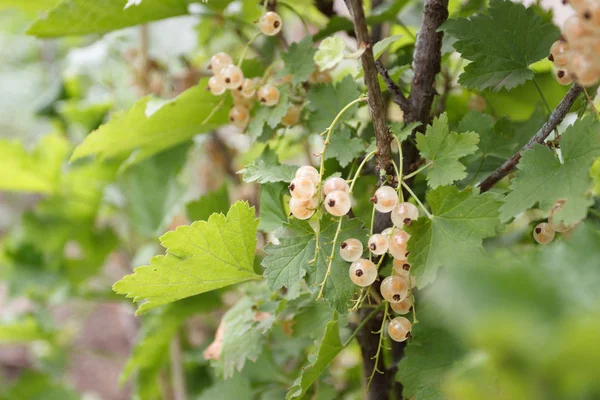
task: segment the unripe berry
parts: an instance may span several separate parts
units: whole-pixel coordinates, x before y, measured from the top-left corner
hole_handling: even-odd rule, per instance
[[[407,297],[409,289],[408,285],[406,280],[401,277],[392,275],[384,279],[381,284],[380,290],[383,298],[391,303],[397,303],[401,301]]]
[[[392,210],[391,217],[393,223],[395,227],[401,228],[405,225],[410,225],[411,222],[417,220],[419,216],[419,212],[417,207],[413,204],[408,202],[404,202],[399,204]]]
[[[261,16],[259,20],[259,28],[264,35],[271,36],[277,35],[281,31],[282,27],[282,20],[280,16],[275,12],[268,12]]]
[[[558,70],[556,74],[556,78],[558,83],[562,85],[567,85],[572,84],[573,80],[570,74],[566,71],[562,70]]]
[[[310,166],[303,166],[299,168],[298,169],[295,174],[295,177],[304,177],[308,178],[312,181],[315,186],[319,183],[320,179],[320,175],[319,173],[314,167]]]
[[[221,75],[215,75],[210,78],[208,82],[208,88],[212,94],[218,96],[218,95],[222,95],[225,91],[226,89],[222,80],[220,76]]]
[[[318,71],[318,70],[314,72],[309,76],[309,82],[312,83],[319,83],[326,84],[331,82],[332,80],[331,74],[327,71]]]
[[[371,252],[376,255],[381,255],[386,253],[388,249],[389,245],[388,238],[381,234],[374,234],[369,238],[368,242],[368,246]]]
[[[256,84],[254,80],[252,79],[246,78],[241,85],[237,89],[243,97],[248,99],[253,97],[255,95],[256,91]]]
[[[342,178],[336,177],[329,177],[324,183],[323,188],[323,192],[325,196],[332,192],[337,190],[345,192],[349,192],[349,186],[346,181]]]
[[[300,118],[301,111],[300,107],[293,105],[287,110],[287,112],[286,113],[281,120],[281,124],[287,127],[288,127],[292,126],[296,124]]]
[[[388,333],[391,339],[397,342],[403,342],[407,339],[411,337],[410,332],[412,328],[412,325],[409,320],[404,317],[396,317],[389,323],[388,328]]]
[[[351,201],[350,197],[348,193],[338,190],[332,192],[327,195],[324,202],[326,210],[332,215],[340,217],[347,214],[350,210],[351,206]]]
[[[310,200],[302,201],[292,197],[289,204],[292,215],[297,218],[303,220],[309,219],[315,212],[318,205],[318,201],[315,196],[309,199]]]
[[[290,191],[292,197],[297,199],[301,201],[306,201],[315,195],[316,191],[316,187],[312,180],[306,177],[297,177],[293,179],[288,187]]]
[[[248,109],[245,107],[240,105],[236,105],[230,110],[229,115],[229,121],[237,127],[240,128],[245,128],[248,122],[250,117]]]
[[[374,263],[366,259],[360,259],[353,262],[349,269],[349,275],[353,283],[361,287],[365,287],[371,285],[377,278],[377,269]]]
[[[263,104],[267,106],[273,106],[277,104],[279,100],[280,96],[279,91],[275,86],[270,84],[266,84],[259,89],[257,93],[257,97],[259,101]]]
[[[357,239],[353,238],[349,238],[340,244],[340,255],[342,259],[348,262],[352,262],[356,261],[361,258],[363,251],[363,246],[362,242]]]
[[[551,47],[549,59],[553,62],[555,66],[560,68],[566,66],[568,62],[569,56],[569,47],[568,43],[564,40],[557,40]]]
[[[233,62],[232,58],[227,54],[223,52],[219,52],[212,56],[211,61],[210,59],[209,69],[211,69],[216,76],[227,66],[232,64]]]
[[[243,73],[240,68],[234,65],[230,64],[221,70],[220,75],[223,81],[226,88],[229,89],[236,89],[244,82],[244,77]]]
[[[371,198],[371,202],[373,202],[376,210],[382,213],[388,213],[392,211],[398,202],[398,195],[395,189],[389,186],[383,186],[376,190],[375,195]]]
[[[405,299],[398,303],[391,303],[391,306],[392,310],[398,314],[403,315],[409,313],[413,306],[413,301],[412,296],[407,296]]]
[[[552,228],[548,223],[540,223],[535,227],[533,232],[533,236],[536,241],[541,244],[546,244],[552,241],[555,236],[555,232]]]

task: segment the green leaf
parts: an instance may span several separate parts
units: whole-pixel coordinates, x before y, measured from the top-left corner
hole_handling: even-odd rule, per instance
[[[103,33],[131,26],[139,25],[152,21],[188,14],[188,5],[193,1],[181,0],[145,0],[138,5],[125,8],[127,2],[123,0],[103,0],[99,1],[75,0],[62,0],[46,14],[37,19],[29,29],[28,34],[44,38],[97,33]]]
[[[128,163],[139,161],[190,139],[196,134],[205,133],[227,123],[228,107],[224,104],[220,104],[222,99],[211,94],[205,90],[208,81],[206,77],[197,85],[185,91],[176,98],[165,103],[157,110],[153,110],[154,105],[150,96],[142,98],[128,111],[114,114],[109,122],[87,136],[83,143],[75,149],[71,161],[95,154],[102,159],[128,156],[133,150],[138,150]],[[212,116],[207,120],[209,116],[217,106],[219,106]]]
[[[409,123],[408,125],[399,122],[395,122],[390,125],[390,129],[393,134],[398,137],[401,142],[407,139],[411,135],[413,131],[422,124],[418,122]]]
[[[261,139],[264,131],[269,129],[265,127],[265,124],[272,128],[276,128],[279,124],[282,118],[284,117],[291,105],[289,98],[289,90],[287,86],[284,86],[279,88],[280,94],[280,101],[273,107],[259,105],[248,126],[246,133],[251,137],[253,141]]]
[[[252,400],[253,396],[252,395],[253,391],[249,380],[241,375],[236,375],[228,380],[217,380],[216,383],[205,390],[195,399],[200,400]]]
[[[338,239],[333,250],[333,241],[338,225],[338,220],[325,215],[321,220],[321,232],[319,236],[319,252],[315,265],[309,265],[309,261],[315,257],[315,232],[307,221],[293,220],[287,225],[279,238],[280,243],[276,246],[271,244],[267,245],[264,250],[268,254],[261,263],[265,269],[264,274],[270,289],[275,290],[285,286],[289,288],[299,281],[306,275],[306,280],[312,291],[319,291],[326,274],[329,263],[329,256],[332,255],[330,273],[323,291],[323,296],[332,308],[341,313],[347,313],[348,303],[356,291],[356,287],[348,276],[348,263],[341,258],[337,250],[340,243],[349,238],[356,238],[364,242],[368,234],[360,220],[344,217]]]
[[[2,393],[3,399],[8,400],[78,400],[82,398],[79,394],[59,381],[55,381],[51,376],[29,370],[21,374],[17,381],[10,386],[7,391]]]
[[[275,152],[269,148],[266,148],[263,153],[258,159],[241,170],[237,173],[243,174],[243,180],[246,182],[256,182],[262,184],[270,182],[291,182],[298,167],[289,165],[283,165],[279,163],[278,158]]]
[[[282,198],[283,194],[287,192],[287,185],[283,183],[267,183],[260,186],[260,211],[259,213],[260,221],[258,229],[268,232],[271,232],[282,226],[287,220]]]
[[[0,170],[11,172],[0,174],[0,190],[19,191],[43,193],[51,193],[57,191],[61,167],[70,149],[69,143],[60,133],[53,133],[43,137],[38,144],[33,152],[28,153],[21,143],[13,141],[0,140]]]
[[[186,205],[188,218],[192,221],[206,220],[214,213],[226,213],[229,206],[229,193],[227,185],[223,184],[220,189],[203,195],[200,199],[190,202]]]
[[[289,390],[286,396],[286,400],[298,399],[302,397],[310,387],[326,369],[345,346],[341,342],[339,334],[339,326],[337,316],[335,319],[327,324],[325,332],[318,349],[315,361],[302,368],[302,375],[297,379]]]
[[[11,9],[13,8],[21,10],[25,12],[34,14],[42,10],[48,9],[54,6],[59,0],[29,0],[24,2],[17,0],[0,0],[0,10]]]
[[[250,208],[246,202],[237,202],[230,209],[226,217],[222,214],[214,214],[206,221],[196,222],[189,226],[181,226],[174,231],[169,232],[161,237],[161,243],[167,250],[167,255],[154,257],[149,265],[136,268],[132,274],[126,276],[112,287],[118,294],[125,294],[135,302],[146,300],[137,310],[138,315],[155,307],[191,296],[246,281],[260,278],[253,270],[254,256],[258,221],[254,215],[254,208]]]
[[[501,209],[502,220],[506,221],[538,203],[540,210],[548,212],[557,200],[566,198],[566,203],[562,210],[555,214],[556,221],[563,221],[569,225],[579,221],[586,216],[588,207],[592,204],[592,199],[586,194],[592,184],[589,171],[595,159],[600,156],[600,123],[592,118],[587,118],[577,121],[564,132],[561,141],[561,147],[562,163],[551,149],[543,145],[537,144],[531,149],[524,152],[517,167],[518,171],[511,184],[511,192],[506,196],[504,204]]]
[[[490,88],[496,91],[513,88],[534,77],[534,73],[528,66],[548,56],[551,44],[560,36],[559,30],[550,22],[544,22],[532,7],[526,8],[521,4],[506,0],[491,0],[488,14],[479,14],[470,18],[462,18],[448,21],[441,27],[444,31],[458,39],[454,44],[455,49],[466,59],[471,61],[459,79],[459,83],[469,88],[485,89]]]
[[[9,343],[25,343],[40,340],[48,339],[48,334],[43,331],[37,321],[34,318],[28,317],[13,323],[0,324],[0,343],[4,344]]]
[[[335,85],[316,85],[311,88],[308,94],[308,103],[307,108],[312,112],[308,121],[310,129],[315,133],[319,133],[327,129],[337,115],[346,105],[359,97],[360,93],[359,88],[355,81],[349,76],[345,76],[342,81]],[[343,114],[338,122],[339,127],[346,121],[352,118],[358,106],[353,106]]]
[[[442,381],[455,362],[459,360],[464,352],[456,338],[440,326],[431,314],[428,303],[427,307],[419,307],[419,323],[414,326],[411,332],[412,336],[405,349],[404,356],[400,362],[396,379],[403,384],[403,396],[417,400],[441,400],[445,398],[440,391]]]
[[[443,185],[450,184],[467,176],[466,172],[466,168],[458,159],[477,151],[477,145],[479,138],[476,133],[462,133],[450,132],[448,124],[447,114],[445,113],[434,119],[432,125],[427,127],[426,134],[418,133],[416,136],[417,146],[422,156],[432,163],[427,171],[427,176],[428,184],[433,188]]]
[[[292,83],[295,85],[299,84],[308,80],[309,75],[315,70],[314,58],[316,51],[313,47],[312,37],[310,35],[306,35],[300,42],[291,44],[287,52],[281,54],[281,58],[284,62],[284,67],[279,74],[280,77],[288,75],[292,75]]]
[[[493,193],[485,193],[480,195],[471,188],[460,191],[455,187],[444,186],[428,191],[427,200],[432,209],[433,218],[421,217],[406,229],[412,235],[408,243],[409,261],[412,265],[411,272],[416,279],[418,287],[422,288],[435,279],[439,267],[446,266],[450,263],[458,264],[463,260],[483,254],[482,239],[495,235],[500,224],[498,217],[501,203]]]
[[[352,137],[350,129],[344,127],[333,134],[325,154],[325,160],[335,158],[343,168],[347,166],[353,160],[364,152],[366,147],[362,140],[356,137]]]
[[[344,57],[344,53],[346,46],[344,40],[338,36],[334,36],[324,39],[319,45],[319,47],[314,56],[314,62],[318,65],[319,69],[323,71],[334,68]]]
[[[593,181],[593,186],[592,191],[595,196],[600,196],[600,158],[597,158],[592,165],[591,169],[590,170],[590,175]]]

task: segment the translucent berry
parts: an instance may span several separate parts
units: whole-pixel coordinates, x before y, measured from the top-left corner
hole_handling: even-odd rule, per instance
[[[407,339],[411,337],[410,332],[412,328],[412,325],[409,320],[404,317],[397,317],[390,321],[388,328],[388,333],[391,339],[397,342],[403,342]]]
[[[346,181],[342,178],[336,177],[329,177],[325,182],[323,186],[323,193],[326,195],[334,191],[338,191],[349,192],[349,186]]]
[[[256,91],[256,84],[253,79],[250,79],[246,78],[241,85],[237,89],[243,97],[248,99],[251,98],[255,95]]]
[[[263,104],[267,106],[273,106],[277,104],[280,96],[279,91],[275,86],[270,84],[266,84],[259,89],[257,93],[257,97],[259,101]]]
[[[299,168],[298,169],[295,174],[295,177],[304,177],[308,178],[312,181],[315,186],[319,183],[320,179],[320,175],[319,173],[314,167],[310,166],[303,166]]]
[[[582,39],[589,36],[593,34],[589,28],[582,22],[579,16],[575,15],[566,20],[563,26],[563,33],[565,38],[568,43],[570,48],[574,49],[578,49],[578,42]]]
[[[582,3],[579,7],[573,6],[576,9],[581,20],[592,28],[596,28],[600,27],[600,4],[592,0],[589,0]]]
[[[297,218],[303,220],[309,219],[315,212],[318,205],[318,201],[316,197],[313,197],[308,200],[302,201],[292,197],[289,204],[292,215]]]
[[[382,213],[388,213],[392,211],[396,206],[398,202],[398,195],[395,189],[389,186],[383,186],[376,190],[375,195],[371,198],[371,202],[373,202],[376,210]]]
[[[569,47],[568,43],[564,40],[557,40],[551,47],[549,59],[553,62],[556,67],[562,68],[566,66],[568,62],[569,56]]]
[[[394,259],[393,264],[393,270],[392,274],[396,276],[402,277],[406,279],[408,279],[410,272],[411,265],[408,263],[406,259]]]
[[[306,177],[297,177],[293,179],[288,187],[290,191],[292,197],[297,199],[301,201],[307,201],[316,194],[316,189],[315,185],[311,179]]]
[[[237,106],[232,107],[229,113],[229,121],[234,125],[239,128],[245,128],[250,118],[249,110],[245,107],[240,105],[235,105]]]
[[[236,89],[241,86],[244,80],[244,75],[240,68],[234,65],[230,64],[230,65],[226,66],[221,70],[220,75],[224,83],[224,86],[228,89]]]
[[[229,65],[231,65],[233,62],[232,58],[228,54],[220,52],[212,56],[210,61],[209,68],[212,69],[213,73],[216,75],[221,73],[222,69]]]
[[[300,107],[293,105],[287,110],[287,111],[283,118],[281,120],[282,125],[289,127],[295,125],[298,121],[300,118],[301,111]]]
[[[259,20],[259,28],[262,33],[268,36],[272,36],[276,35],[281,31],[282,25],[282,20],[280,16],[275,12],[268,12],[261,16]]]
[[[572,84],[573,80],[571,76],[567,71],[563,70],[558,70],[556,73],[556,78],[559,84],[563,85],[567,85]]]
[[[331,74],[327,71],[314,71],[309,77],[309,82],[312,83],[324,83],[322,84],[330,83],[332,80]]]
[[[412,296],[407,296],[405,299],[398,303],[391,303],[391,307],[394,312],[398,314],[403,315],[408,314],[411,310],[413,306],[413,301]]]
[[[418,208],[413,204],[408,202],[399,203],[392,211],[391,218],[393,223],[395,227],[401,228],[405,225],[410,225],[411,222],[418,219],[419,215]]]
[[[407,253],[407,245],[410,238],[410,234],[403,230],[399,229],[395,229],[390,238],[389,243],[389,248],[388,250],[393,257],[399,259],[405,258]]]
[[[350,195],[346,192],[338,190],[332,192],[327,195],[324,202],[326,210],[332,215],[340,217],[347,214],[350,210],[351,206],[351,202]]]
[[[403,300],[407,296],[409,288],[406,280],[401,277],[392,275],[384,279],[381,284],[380,290],[383,298],[391,303],[397,303]]]
[[[208,82],[208,88],[212,94],[218,96],[218,95],[222,95],[225,91],[226,89],[219,74],[211,77]]]
[[[352,262],[356,261],[361,258],[363,251],[363,246],[362,242],[357,239],[353,238],[349,238],[344,241],[340,244],[340,255],[342,259],[348,262]]]
[[[353,262],[349,269],[349,274],[352,282],[358,286],[365,287],[371,285],[377,278],[378,274],[377,269],[374,263],[366,259],[360,259]]]
[[[548,223],[540,223],[535,227],[533,232],[533,236],[536,241],[541,244],[546,244],[552,241],[555,236],[555,232],[552,228]]]
[[[375,255],[381,255],[387,252],[389,246],[388,237],[381,234],[374,234],[369,238],[368,243],[369,250]]]
[[[575,53],[569,60],[569,71],[575,80],[582,86],[592,86],[600,80],[600,68],[593,58],[580,53]]]
[[[385,236],[389,239],[392,234],[392,233],[394,230],[394,228],[392,227],[390,227],[385,229],[380,233]]]

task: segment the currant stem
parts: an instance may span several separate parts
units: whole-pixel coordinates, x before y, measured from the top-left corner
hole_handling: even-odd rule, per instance
[[[427,210],[423,204],[412,190],[409,185],[402,181],[402,185],[409,193],[415,200],[417,203],[422,209],[427,216],[431,219],[433,218],[433,215]]]
[[[418,169],[409,174],[405,175],[402,180],[406,180],[411,178],[415,176],[426,169],[432,165],[432,162],[429,162],[425,164]]]
[[[327,270],[324,278],[321,284],[320,283],[321,288],[318,297],[317,295],[317,300],[322,298],[326,282],[331,272],[331,268],[337,247],[336,245],[341,229],[343,220],[343,216],[339,217],[339,221],[333,241],[332,246],[332,250],[329,259]]]
[[[399,165],[400,163],[399,170],[399,172],[397,167],[398,186],[397,187],[399,195],[400,201],[404,203],[404,198],[401,184],[399,183],[404,179],[403,176],[403,157],[402,146],[401,142],[397,136],[396,135],[392,135],[398,146],[399,158]]]
[[[364,318],[355,330],[351,335],[346,341],[344,344],[344,348],[345,347],[351,343],[355,338],[359,331],[365,326],[367,322],[375,316],[385,305],[384,303],[381,303],[368,314],[366,318]]]
[[[202,121],[201,125],[203,125],[207,123],[222,106],[225,100],[224,96],[219,102],[211,111],[207,117]]]
[[[381,327],[379,333],[380,336],[379,339],[377,352],[373,358],[375,360],[373,369],[371,374],[368,380],[367,387],[367,391],[368,391],[376,372],[383,373],[376,368],[379,362],[379,359],[383,345],[383,341],[385,324],[387,320],[389,313],[388,306],[389,308],[389,303],[386,301],[384,301],[384,315],[382,321]]]
[[[239,60],[237,64],[237,67],[241,67],[242,64],[245,58],[247,52],[249,48],[255,39],[257,39],[263,33],[259,32],[252,37],[250,39],[244,48],[240,56]]]

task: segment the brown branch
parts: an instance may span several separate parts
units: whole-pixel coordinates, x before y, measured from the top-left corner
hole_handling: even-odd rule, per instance
[[[387,70],[383,64],[380,60],[376,60],[375,65],[378,71],[392,96],[392,100],[406,113],[409,107],[408,100],[402,91],[402,90],[393,80],[390,76]]]
[[[581,86],[575,84],[568,92],[550,116],[548,120],[536,134],[532,138],[527,144],[496,170],[479,185],[481,192],[485,192],[491,189],[497,183],[507,175],[515,168],[522,156],[523,152],[532,148],[534,144],[541,144],[549,135],[562,121],[576,100],[583,90]]]

